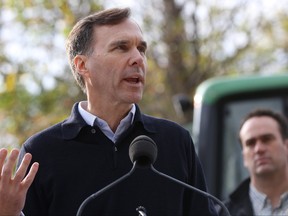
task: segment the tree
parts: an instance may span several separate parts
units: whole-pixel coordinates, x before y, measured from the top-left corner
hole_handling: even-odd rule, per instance
[[[6,20],[3,15],[0,26],[18,26],[13,32],[22,35],[22,40],[30,44],[27,49],[29,53],[27,55],[25,44],[19,47],[12,44],[14,42],[8,40],[14,35],[3,36],[1,42],[3,50],[0,60],[0,81],[2,87],[0,90],[0,119],[1,123],[0,136],[0,146],[7,146],[16,147],[34,133],[65,118],[70,113],[71,107],[75,101],[83,100],[85,98],[83,94],[75,84],[67,63],[65,52],[65,38],[75,22],[81,17],[95,10],[97,10],[102,7],[94,1],[83,1],[78,2],[72,1],[8,1],[1,8],[1,13],[11,18]],[[5,38],[10,43],[6,43]],[[12,50],[12,54],[8,52]]]
[[[210,77],[222,75],[236,75],[267,72],[267,68],[275,72],[275,61],[279,70],[287,69],[287,27],[288,19],[284,3],[281,9],[275,11],[273,16],[267,17],[260,4],[258,12],[248,13],[254,1],[237,1],[233,4],[212,4],[208,1],[186,0],[146,0],[137,2],[132,11],[144,29],[144,33],[149,43],[148,56],[148,70],[147,83],[143,100],[140,105],[142,110],[146,113],[174,120],[182,124],[191,120],[192,114],[185,116],[178,116],[174,109],[173,98],[176,94],[186,95],[192,100],[197,86],[202,82]],[[1,5],[0,28],[0,119],[1,123],[0,134],[0,145],[16,143],[20,144],[33,133],[65,118],[70,112],[72,104],[76,101],[82,100],[86,97],[75,84],[67,63],[67,58],[65,54],[65,38],[75,22],[81,17],[105,7],[104,2],[89,0],[84,1],[64,0],[27,0],[19,1],[7,0]],[[19,47],[12,42],[20,39],[28,43]],[[9,34],[5,33],[4,29],[14,29]],[[252,22],[250,14],[254,15]]]
[[[237,1],[233,4],[213,4],[208,1],[185,1],[163,0],[161,1],[151,1],[152,9],[147,9],[146,19],[147,29],[150,32],[154,32],[151,27],[158,28],[159,40],[153,46],[151,53],[155,64],[153,68],[164,76],[161,91],[156,94],[158,106],[153,104],[150,109],[156,108],[159,112],[165,107],[171,107],[172,99],[175,94],[186,95],[192,99],[197,86],[202,82],[211,77],[226,75],[231,75],[236,76],[247,74],[267,73],[267,67],[270,67],[270,73],[277,72],[281,70],[287,69],[287,62],[277,62],[278,67],[275,67],[275,58],[280,51],[283,56],[282,59],[287,59],[287,25],[288,17],[284,6],[275,11],[274,16],[266,16],[266,11],[259,5],[254,5],[249,1]],[[191,120],[192,115],[188,116],[176,116],[171,109],[165,109],[166,116],[180,122],[184,123]],[[163,14],[162,19],[157,19],[152,14]],[[255,6],[257,10],[250,11]],[[264,1],[259,3],[264,5]],[[280,36],[276,33],[280,31]]]

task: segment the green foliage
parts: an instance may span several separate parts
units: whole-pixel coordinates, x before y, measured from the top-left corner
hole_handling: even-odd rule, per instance
[[[85,99],[84,95],[75,84],[67,64],[67,60],[64,52],[65,44],[62,44],[63,48],[59,53],[55,44],[55,38],[62,34],[65,38],[77,19],[101,7],[96,1],[65,1],[25,0],[23,1],[5,1],[2,10],[10,11],[16,15],[13,22],[18,24],[23,27],[23,36],[27,36],[32,39],[33,43],[31,46],[30,56],[25,53],[17,53],[16,55],[26,56],[24,62],[7,57],[9,55],[0,54],[0,119],[1,123],[0,136],[0,146],[19,146],[26,139],[34,133],[66,118],[70,113],[72,105],[77,101]],[[49,59],[54,55],[58,55],[63,59],[57,74],[52,68]],[[39,62],[34,58],[35,54],[33,48],[38,52],[46,53],[47,62]],[[45,82],[46,78],[53,80],[54,87],[47,88]],[[1,48],[3,49],[6,44],[0,40]]]

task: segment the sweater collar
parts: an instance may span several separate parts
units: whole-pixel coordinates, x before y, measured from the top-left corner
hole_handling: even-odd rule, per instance
[[[63,121],[61,125],[63,138],[67,140],[75,138],[79,133],[83,127],[91,127],[85,121],[80,114],[78,108],[78,104],[80,103],[75,103],[73,106],[70,116],[65,120]],[[146,115],[142,114],[138,105],[136,103],[136,111],[134,121],[133,120],[133,125],[140,124],[142,124],[145,130],[149,132],[154,133],[156,132],[156,129],[153,123],[150,118]]]

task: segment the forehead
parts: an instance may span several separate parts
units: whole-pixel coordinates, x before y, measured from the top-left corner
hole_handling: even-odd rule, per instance
[[[97,26],[94,29],[94,37],[97,44],[97,41],[104,41],[108,43],[111,41],[117,40],[128,39],[140,41],[144,41],[142,31],[139,26],[134,20],[130,19],[127,19],[122,22],[118,24],[113,25],[109,25]]]
[[[260,117],[253,117],[247,120],[243,125],[240,131],[240,135],[241,139],[248,139],[254,137],[260,136],[266,134],[278,134],[280,135],[279,127],[277,121],[270,117],[264,116]]]

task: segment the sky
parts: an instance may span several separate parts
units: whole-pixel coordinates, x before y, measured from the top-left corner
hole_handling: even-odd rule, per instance
[[[139,1],[131,0],[105,0],[107,1],[103,1],[107,8],[108,7],[124,7],[129,6],[127,7],[132,7],[132,8],[137,6],[139,3]]]

